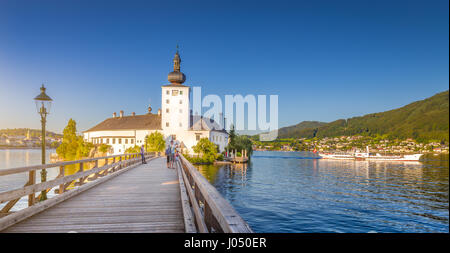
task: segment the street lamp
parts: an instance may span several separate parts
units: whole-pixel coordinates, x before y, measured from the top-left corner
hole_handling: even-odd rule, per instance
[[[40,89],[41,93],[36,97],[34,99],[36,104],[36,108],[38,113],[41,117],[42,129],[42,164],[45,164],[45,156],[46,158],[45,152],[46,152],[45,148],[46,144],[45,139],[46,133],[45,128],[46,122],[46,118],[50,111],[52,99],[45,93],[46,88],[45,88],[43,84],[42,83],[42,87]],[[45,168],[41,170],[41,182],[45,182],[46,180],[46,175],[47,173]],[[46,190],[43,190],[41,193],[40,201],[46,200],[47,199]]]

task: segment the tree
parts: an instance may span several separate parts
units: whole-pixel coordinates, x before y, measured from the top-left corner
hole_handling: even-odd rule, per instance
[[[160,152],[164,151],[165,147],[165,142],[163,134],[157,131],[152,133],[146,137],[147,150],[149,151]]]
[[[111,147],[110,145],[102,143],[99,147],[98,149],[101,153],[105,153],[104,154],[108,152],[108,151]]]
[[[235,141],[236,137],[237,136],[235,132],[235,128],[234,125],[231,125],[231,127],[229,135],[229,146],[233,146],[235,145]]]
[[[69,119],[67,126],[64,128],[63,135],[63,139],[61,144],[56,150],[58,156],[68,161],[72,160],[76,160],[88,156],[94,144],[88,142],[84,142],[83,137],[76,134],[76,123],[73,119]]]
[[[136,145],[133,147],[131,147],[125,150],[125,153],[133,154],[134,153],[140,153],[140,147]]]
[[[207,138],[201,138],[198,142],[193,148],[194,152],[201,155],[202,159],[206,162],[210,163],[214,162],[217,158],[218,156],[217,149],[217,145],[212,142]]]
[[[239,135],[235,134],[233,125],[230,131],[229,137],[230,141],[227,147],[230,151],[236,150],[236,152],[242,152],[242,150],[246,150],[247,155],[250,156],[253,150],[252,147],[252,140],[247,136]],[[280,146],[280,144],[278,143],[273,143],[276,145]]]

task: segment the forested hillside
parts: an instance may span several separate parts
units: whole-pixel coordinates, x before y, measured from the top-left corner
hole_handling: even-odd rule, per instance
[[[295,126],[286,127],[279,130],[279,138],[294,138],[331,137],[344,135],[349,136],[354,135],[383,136],[387,138],[398,138],[403,139],[408,138],[412,138],[418,141],[425,141],[434,140],[448,142],[449,138],[449,91],[445,91],[423,100],[417,101],[400,108],[388,111],[378,113],[374,113],[363,116],[346,119],[341,119],[325,124],[321,123],[316,126],[296,128],[296,126],[302,125],[303,122]]]

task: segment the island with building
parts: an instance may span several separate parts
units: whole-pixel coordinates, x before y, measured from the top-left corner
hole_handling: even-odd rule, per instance
[[[218,146],[218,152],[224,152],[229,140],[228,132],[225,130],[223,122],[217,122],[212,119],[192,114],[190,107],[190,96],[191,88],[183,84],[186,79],[185,73],[180,72],[181,58],[177,49],[173,62],[174,70],[168,74],[168,80],[171,84],[161,85],[161,107],[155,114],[149,105],[147,114],[141,115],[137,115],[133,112],[127,115],[122,109],[118,115],[116,112],[112,113],[112,117],[108,118],[89,129],[83,132],[84,140],[95,145],[102,144],[110,145],[109,155],[123,154],[128,149],[137,146],[145,145],[146,137],[155,132],[162,133],[167,144],[172,141],[178,145],[181,152],[190,154],[194,153],[193,148],[202,138],[206,138]]]

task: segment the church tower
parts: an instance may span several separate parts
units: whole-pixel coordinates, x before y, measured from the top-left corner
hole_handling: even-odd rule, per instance
[[[166,135],[174,135],[175,139],[177,134],[180,134],[189,129],[189,119],[190,115],[189,108],[190,87],[183,85],[186,79],[185,75],[180,71],[181,65],[181,59],[178,50],[178,45],[177,50],[173,60],[174,71],[168,74],[168,80],[171,84],[162,86],[162,95],[161,106],[162,110],[161,114],[162,116],[161,121],[162,129]]]

